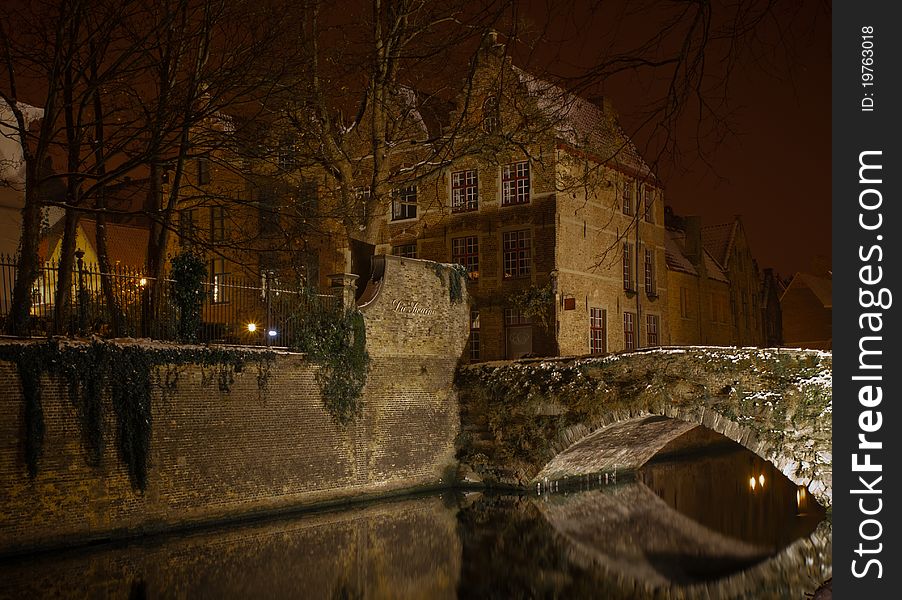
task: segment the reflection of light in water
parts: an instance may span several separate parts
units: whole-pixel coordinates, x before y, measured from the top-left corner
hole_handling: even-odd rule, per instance
[[[764,474],[760,474],[756,480],[754,474],[749,480],[749,486],[752,491],[756,491],[756,488],[759,487],[763,490],[765,483],[765,478]]]
[[[802,515],[807,514],[807,508],[808,502],[807,491],[806,487],[800,485],[797,489],[796,494],[797,506],[798,510],[798,514]]]

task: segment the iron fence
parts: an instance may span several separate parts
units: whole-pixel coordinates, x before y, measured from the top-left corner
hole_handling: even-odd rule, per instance
[[[173,302],[171,292],[175,282],[167,277],[162,280],[157,301],[152,298],[153,280],[137,270],[117,265],[104,272],[95,264],[88,263],[79,258],[74,262],[71,285],[67,297],[63,296],[68,308],[61,312],[59,333],[70,335],[113,337],[142,337],[168,341],[179,341],[179,307]],[[237,276],[217,275],[203,283],[201,318],[195,341],[199,343],[286,347],[294,346],[298,341],[304,316],[314,312],[337,311],[341,302],[334,296],[287,289],[271,277],[258,284]],[[40,266],[33,285],[28,329],[31,336],[51,335],[58,293],[59,263],[46,261]],[[0,319],[4,324],[10,313],[17,263],[14,257],[0,255]]]

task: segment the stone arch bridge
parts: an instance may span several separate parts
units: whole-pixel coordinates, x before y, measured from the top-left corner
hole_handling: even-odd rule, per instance
[[[779,349],[691,347],[647,350],[598,358],[548,359],[461,366],[457,375],[463,425],[458,445],[465,478],[521,486],[588,475],[635,471],[662,449],[674,450],[710,436],[702,427],[726,436],[767,460],[798,485],[805,485],[824,507],[832,505],[832,356],[827,352]]]

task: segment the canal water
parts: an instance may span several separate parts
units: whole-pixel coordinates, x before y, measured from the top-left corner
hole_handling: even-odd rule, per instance
[[[380,501],[338,510],[319,511],[143,539],[14,558],[0,562],[0,598],[338,598],[803,598],[830,576],[830,524],[813,498],[754,455],[734,445],[722,445],[697,453],[678,452],[658,456],[631,479],[599,476],[546,485],[541,494],[521,495],[453,492]]]

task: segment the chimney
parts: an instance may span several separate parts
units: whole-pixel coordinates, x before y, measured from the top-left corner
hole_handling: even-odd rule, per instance
[[[685,251],[686,255],[694,265],[698,266],[702,261],[701,220],[701,216],[688,216],[683,219],[685,230]]]

